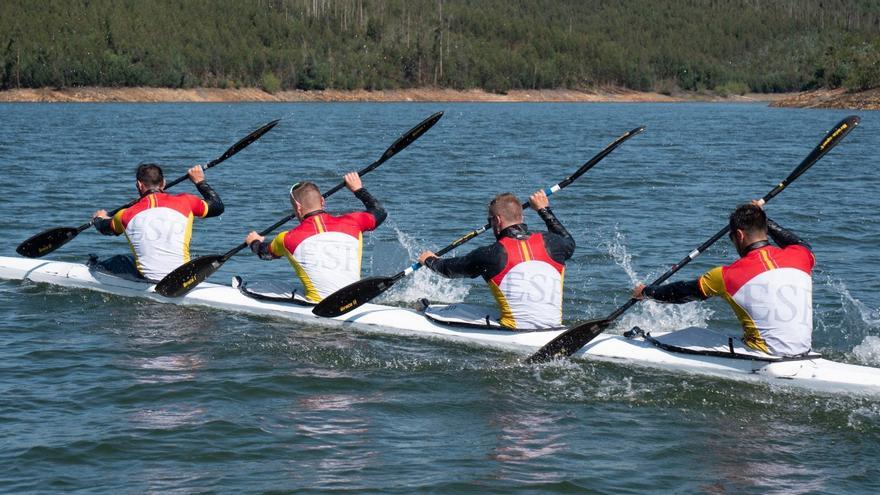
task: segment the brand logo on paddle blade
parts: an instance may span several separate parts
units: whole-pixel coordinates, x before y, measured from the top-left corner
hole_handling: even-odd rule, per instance
[[[836,129],[834,133],[825,140],[820,146],[820,150],[824,150],[828,144],[838,136],[838,135],[849,127],[848,124],[845,123],[837,129]]]
[[[357,299],[353,300],[349,303],[340,307],[339,310],[340,312],[344,312],[350,308],[356,305],[358,301],[356,300]]]

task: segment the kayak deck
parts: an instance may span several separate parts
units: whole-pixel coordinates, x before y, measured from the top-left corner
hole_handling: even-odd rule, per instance
[[[0,257],[0,279],[27,280],[61,286],[93,290],[123,296],[146,298],[158,302],[226,310],[255,315],[279,317],[304,323],[330,326],[349,325],[360,330],[389,334],[436,338],[527,354],[532,353],[564,331],[559,329],[525,332],[443,325],[412,309],[372,304],[366,304],[349,313],[333,318],[323,318],[311,314],[311,307],[252,299],[233,287],[205,282],[181,298],[169,299],[154,292],[152,284],[124,279],[92,270],[83,264],[8,257]],[[643,339],[632,339],[619,335],[603,334],[574,354],[572,358],[596,360],[745,381],[802,387],[829,393],[849,393],[880,396],[880,369],[836,362],[821,358],[776,362],[679,353],[661,349]]]

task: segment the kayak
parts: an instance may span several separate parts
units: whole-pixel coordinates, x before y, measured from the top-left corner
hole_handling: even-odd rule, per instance
[[[181,298],[167,298],[156,293],[152,283],[122,278],[95,270],[84,264],[0,256],[0,279],[23,280],[108,293],[120,296],[144,298],[158,302],[209,308],[286,319],[303,323],[327,326],[346,326],[362,331],[440,339],[526,354],[531,354],[565,330],[557,329],[517,332],[501,329],[489,310],[463,304],[429,306],[425,311],[368,303],[344,315],[330,319],[312,315],[310,303],[292,296],[256,297],[238,283],[231,285],[203,283]],[[780,358],[756,352],[745,347],[737,340],[703,328],[689,328],[671,332],[653,334],[639,330],[622,335],[602,334],[573,355],[573,359],[606,361],[628,365],[788,387],[799,387],[825,393],[846,393],[880,397],[880,369],[831,361],[814,354],[792,358]]]

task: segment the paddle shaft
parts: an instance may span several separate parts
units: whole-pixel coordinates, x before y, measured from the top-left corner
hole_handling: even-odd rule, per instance
[[[422,263],[416,262],[404,270],[389,277],[372,277],[360,280],[340,289],[326,297],[313,309],[313,313],[320,316],[331,317],[344,314],[368,302],[388,290],[398,281],[413,273],[421,267]],[[569,185],[595,165],[612,151],[629,138],[642,132],[645,127],[638,127],[621,136],[584,164],[574,173],[562,181],[543,190],[549,196]],[[488,223],[481,228],[471,231],[435,253],[437,256],[441,256],[474,238],[492,227]],[[530,202],[524,202],[522,207],[527,208]]]
[[[213,255],[203,256],[179,266],[157,283],[155,291],[167,297],[179,297],[191,290],[216,271],[235,254],[248,246],[248,243],[241,243],[223,255]],[[437,112],[421,122],[396,140],[383,154],[379,159],[358,172],[360,177],[371,171],[408,146],[429,129],[442,117],[443,112]],[[261,232],[259,236],[265,236],[296,216],[293,212]],[[343,187],[344,181],[322,195],[325,199]]]
[[[295,212],[286,216],[262,231],[259,232],[259,236],[264,237],[297,216]],[[222,255],[220,262],[224,263],[230,259],[233,256],[248,246],[248,244],[244,242]],[[345,182],[343,181],[321,195],[325,199],[345,187]],[[361,170],[357,173],[361,177],[370,171],[376,168],[381,163],[377,161]]]
[[[383,154],[380,158],[358,172],[358,176],[362,177],[378,167],[417,139],[435,124],[442,116],[444,112],[437,112],[429,117],[395,141]],[[258,233],[261,237],[266,236],[295,217],[296,213],[291,213],[271,226]],[[242,243],[231,250],[222,255],[221,262],[225,263],[229,258],[248,246],[248,243]],[[343,181],[321,195],[325,199],[345,187],[345,182]]]
[[[545,188],[544,192],[548,197],[568,186],[589,170],[628,139],[644,131],[645,127],[640,126],[625,133],[585,163],[575,172],[555,185]],[[481,228],[471,231],[435,253],[439,257],[468,242],[491,228],[491,224],[488,223]],[[416,262],[406,269],[391,277],[395,281],[407,276],[420,268],[423,264]],[[521,204],[524,210],[530,206],[529,200]]]
[[[601,334],[611,323],[639,301],[639,299],[632,298],[602,320],[586,322],[559,335],[527,359],[527,362],[534,362],[550,358],[562,352],[569,356]],[[859,118],[855,116],[850,116],[838,123],[798,166],[788,176],[761,199],[765,203],[771,200],[806,171],[829,151],[855,127],[859,124]],[[705,251],[729,232],[731,228],[727,225],[656,279],[649,286],[653,287],[662,283]],[[570,342],[574,335],[580,337],[579,333],[584,335],[574,343]]]
[[[205,171],[221,163],[246,147],[258,139],[264,134],[276,126],[280,122],[279,118],[264,125],[236,143],[226,150],[222,155],[202,166],[202,170]],[[166,182],[164,189],[168,189],[189,178],[187,173],[170,182]],[[119,211],[130,207],[137,203],[141,199],[138,198],[110,212],[107,216],[112,216]],[[93,220],[87,225],[90,225],[95,221]]]
[[[88,222],[73,229],[65,228],[50,229],[34,236],[20,244],[17,249],[22,255],[21,249],[31,243],[45,244],[45,236],[48,235],[51,239],[51,232],[60,230],[64,232],[64,240],[57,244],[44,245],[37,256],[41,256],[53,251],[93,225],[95,221],[94,217]],[[277,125],[281,119],[276,119],[262,126],[237,142],[225,151],[222,155],[203,166],[203,171],[216,166],[248,146]],[[131,207],[141,199],[138,198],[108,213],[108,216],[112,217],[121,210]],[[165,189],[172,187],[187,178],[188,174],[180,177],[166,184]]]

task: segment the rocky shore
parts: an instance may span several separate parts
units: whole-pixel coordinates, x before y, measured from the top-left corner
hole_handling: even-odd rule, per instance
[[[57,89],[49,88],[29,89],[25,88],[0,91],[0,102],[309,102],[352,101],[385,102],[427,101],[440,102],[661,102],[716,101],[739,102],[772,101],[781,98],[781,95],[752,94],[723,97],[709,94],[683,93],[670,95],[651,92],[640,92],[617,88],[602,88],[594,90],[512,90],[503,95],[479,90],[462,90],[427,88],[375,91],[360,90],[282,91],[271,94],[257,88],[224,89],[214,88],[177,89],[140,87],[132,88],[81,87]]]

